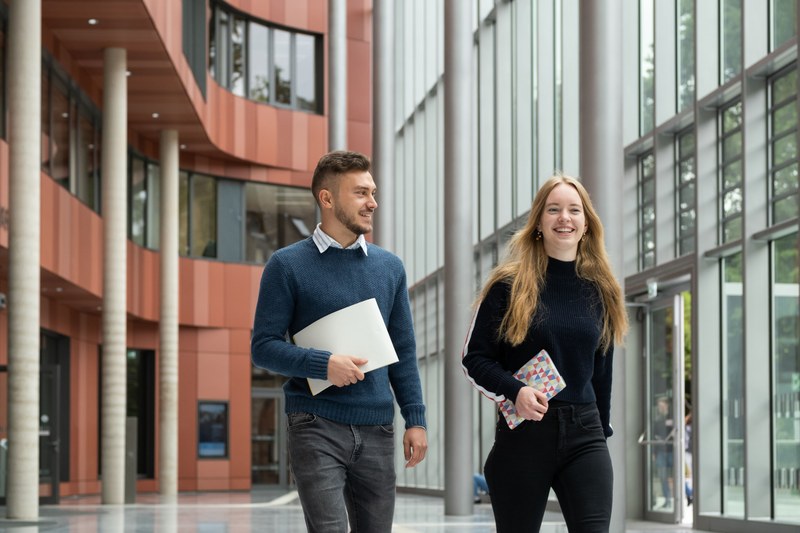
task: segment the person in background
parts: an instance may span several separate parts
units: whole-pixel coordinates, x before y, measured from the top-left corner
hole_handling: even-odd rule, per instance
[[[251,348],[253,365],[290,377],[284,386],[290,463],[309,532],[346,533],[349,525],[353,532],[388,533],[392,528],[395,498],[394,435],[393,423],[395,398],[406,425],[402,441],[407,467],[413,467],[425,458],[427,447],[425,412],[417,363],[415,340],[404,267],[398,257],[366,241],[363,235],[372,231],[376,187],[370,172],[370,160],[357,152],[335,151],[321,157],[312,177],[312,192],[321,210],[321,221],[311,237],[274,252],[264,268],[255,314]],[[328,314],[375,297],[399,360],[394,364],[365,373],[360,368],[368,360],[351,355],[298,347],[286,339]],[[316,395],[312,395],[306,378],[325,379],[334,385]]]
[[[660,479],[663,499],[660,505],[654,505],[654,508],[668,510],[672,508],[674,483],[673,470],[674,461],[673,457],[674,429],[674,422],[670,414],[670,400],[665,396],[659,396],[656,401],[656,410],[653,420],[653,441],[660,441],[653,445],[656,475]]]
[[[684,432],[685,438],[685,493],[687,501],[687,505],[691,506],[693,503],[693,478],[692,443],[692,414],[691,411],[685,416],[685,428]]]
[[[485,478],[482,474],[478,473],[474,473],[473,478],[473,493],[474,503],[481,503],[481,494],[489,494],[489,489]]]
[[[574,178],[559,174],[545,181],[535,196],[526,225],[514,234],[509,244],[507,256],[490,274],[478,298],[478,305],[464,350],[462,364],[468,379],[485,395],[498,403],[510,399],[525,421],[512,431],[501,416],[496,426],[495,441],[484,468],[498,533],[539,531],[551,487],[556,493],[569,531],[607,532],[610,524],[613,484],[612,465],[606,442],[613,432],[609,421],[614,343],[621,342],[628,326],[622,291],[612,272],[604,246],[603,227],[585,188]],[[547,350],[567,386],[550,402],[542,392],[515,379],[513,374],[542,349]]]

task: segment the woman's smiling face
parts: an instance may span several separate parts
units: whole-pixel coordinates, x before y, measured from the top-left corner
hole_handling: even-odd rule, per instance
[[[579,242],[588,228],[587,227],[583,205],[577,190],[568,184],[560,183],[548,195],[537,229],[542,233],[544,247],[548,256],[564,261],[572,261],[576,259]]]

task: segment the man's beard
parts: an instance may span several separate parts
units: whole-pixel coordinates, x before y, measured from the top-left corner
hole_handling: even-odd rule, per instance
[[[372,226],[370,223],[362,222],[360,223],[355,217],[360,216],[357,215],[350,217],[342,210],[337,206],[334,209],[334,213],[338,221],[346,227],[350,231],[356,235],[360,235],[368,233],[372,231]]]

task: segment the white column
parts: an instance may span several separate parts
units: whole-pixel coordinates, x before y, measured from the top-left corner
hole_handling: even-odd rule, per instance
[[[376,244],[395,253],[395,166],[394,152],[395,148],[394,119],[393,110],[395,93],[394,88],[394,18],[395,0],[374,0],[373,7],[373,136],[372,150],[373,172],[379,191],[384,191],[386,200],[381,202],[376,214],[375,231],[374,235]]]
[[[179,155],[178,134],[176,130],[164,130],[160,136],[161,164],[160,247],[160,316],[159,377],[159,487],[161,495],[174,496],[178,490],[178,356],[179,266],[178,238],[179,212]]]
[[[473,482],[473,443],[475,439],[472,424],[474,393],[462,372],[460,355],[470,322],[474,282],[472,229],[474,224],[472,193],[470,182],[472,156],[471,152],[473,103],[471,91],[473,44],[470,3],[462,0],[446,0],[444,8],[445,22],[445,63],[444,78],[445,100],[445,182],[444,186],[446,239],[445,244],[445,421],[445,515],[471,515],[473,510],[472,490]]]
[[[39,436],[40,280],[40,165],[41,83],[41,0],[14,0],[10,4],[8,46],[9,183],[10,202],[9,251],[9,303],[8,342],[9,380],[8,402],[7,517],[15,519],[34,519],[38,517],[39,462]]]
[[[104,73],[102,153],[102,212],[104,223],[104,278],[102,324],[103,330],[101,412],[102,502],[106,504],[123,504],[125,488],[126,366],[126,312],[127,260],[126,256],[127,240],[127,140],[126,136],[127,122],[126,50],[118,48],[104,49]]]
[[[347,27],[347,0],[329,0],[329,29],[328,33],[329,53],[329,101],[328,110],[329,132],[329,150],[347,150],[347,41],[346,37]]]
[[[624,174],[622,128],[623,105],[620,87],[622,80],[622,0],[594,0],[580,3],[579,25],[580,43],[580,174],[603,223],[609,258],[615,274],[622,284],[623,262],[623,228],[619,199],[623,197],[623,178]],[[607,442],[614,469],[613,505],[610,528],[612,532],[624,532],[626,513],[626,464],[625,447],[628,440],[625,423],[626,390],[625,385],[624,347],[618,346],[615,350],[611,407],[611,422],[615,435]]]

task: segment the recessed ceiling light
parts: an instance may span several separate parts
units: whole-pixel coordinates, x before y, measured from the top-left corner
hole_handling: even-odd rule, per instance
[[[186,144],[180,144],[180,149],[186,149],[187,145],[186,147]]]
[[[61,116],[63,117],[61,118],[68,118],[69,116],[68,112],[62,112]]]
[[[128,77],[132,75],[130,74],[132,74],[130,70],[126,70],[126,76],[128,76]]]
[[[152,114],[152,118],[156,119],[160,116],[158,112],[153,112]]]
[[[56,292],[60,292],[59,293],[63,291],[63,288],[61,287],[57,287],[55,288]]]
[[[98,20],[94,18],[90,18],[89,20],[88,18],[88,24],[91,25],[96,25],[98,24]]]

